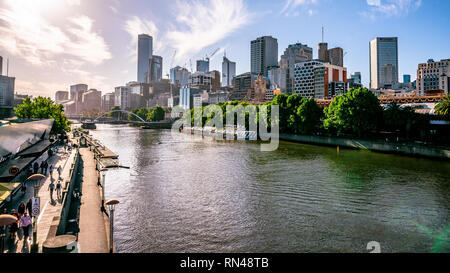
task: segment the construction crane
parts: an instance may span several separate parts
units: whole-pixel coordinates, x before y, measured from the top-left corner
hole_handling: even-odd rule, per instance
[[[191,73],[193,73],[193,71],[192,60],[190,59],[189,58],[190,68]]]
[[[209,57],[207,56],[206,55],[206,59],[209,63],[210,59],[211,59],[217,54],[220,49],[221,48],[217,48]]]

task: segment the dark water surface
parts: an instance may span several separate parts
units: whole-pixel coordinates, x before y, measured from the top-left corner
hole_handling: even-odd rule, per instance
[[[281,142],[278,151],[261,153],[259,143],[243,142],[221,142],[180,134],[173,138],[170,130],[143,130],[121,125],[98,125],[98,129],[91,133],[112,150],[118,153],[121,164],[132,168],[107,171],[106,179],[106,196],[121,200],[115,215],[115,241],[119,252],[366,252],[367,242],[374,241],[381,243],[381,252],[450,252],[450,163],[432,160],[341,149],[338,155],[335,148]]]

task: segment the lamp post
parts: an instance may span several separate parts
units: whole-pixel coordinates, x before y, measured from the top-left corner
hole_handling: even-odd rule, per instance
[[[105,177],[106,173],[105,172],[109,170],[107,168],[103,168],[99,171],[102,173],[102,182],[101,180],[102,184],[101,183],[102,191],[102,205],[101,209],[105,211],[106,211],[105,206],[104,208],[105,202]]]
[[[110,212],[110,253],[113,253],[113,249],[114,243],[113,238],[114,226],[114,215],[115,205],[119,204],[120,203],[118,200],[114,199],[110,200],[108,200],[105,204],[107,205]]]
[[[28,181],[29,180],[34,181],[34,197],[36,198],[38,194],[39,187],[37,182],[42,179],[47,177],[41,174],[33,174],[24,181]],[[37,226],[36,215],[33,215],[33,243],[31,249],[32,252],[36,253],[38,252],[37,237]]]
[[[18,220],[15,216],[6,214],[2,215],[0,215],[0,228],[4,229],[3,228],[3,227],[11,224],[17,221]],[[4,231],[0,234],[1,241],[0,242],[0,253],[3,253],[4,251],[4,244],[5,240],[4,240],[6,235]]]

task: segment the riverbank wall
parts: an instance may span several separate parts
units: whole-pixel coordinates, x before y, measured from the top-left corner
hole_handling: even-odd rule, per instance
[[[284,134],[280,134],[280,140],[286,141],[328,146],[337,146],[345,148],[364,150],[368,150],[376,152],[397,154],[420,157],[425,157],[437,159],[450,160],[450,147],[441,147],[410,143],[394,143],[366,140],[343,138],[333,137],[315,136]]]

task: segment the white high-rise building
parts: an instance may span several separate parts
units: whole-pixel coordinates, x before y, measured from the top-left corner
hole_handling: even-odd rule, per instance
[[[222,87],[225,87],[233,85],[232,84],[233,77],[237,76],[236,75],[236,62],[232,62],[225,56],[223,57],[222,68]]]
[[[398,83],[398,37],[378,37],[370,42],[370,88],[374,89],[387,88],[392,88],[392,86]]]
[[[140,34],[138,37],[138,67],[137,69],[138,73],[137,77],[137,81],[141,83],[148,83],[151,77],[151,70],[153,51],[153,38],[146,34]]]

